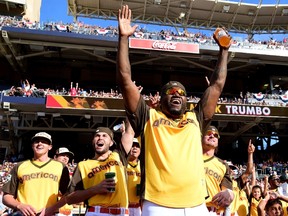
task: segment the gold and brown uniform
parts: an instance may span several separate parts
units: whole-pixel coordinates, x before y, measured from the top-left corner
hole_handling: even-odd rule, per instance
[[[248,209],[249,203],[246,193],[243,188],[240,187],[240,183],[241,179],[240,178],[232,181],[234,197],[234,198],[231,204],[231,213],[236,213],[236,211],[239,216],[247,216],[247,215],[249,212],[249,207]]]
[[[144,152],[144,157],[141,157],[141,167],[145,165],[145,169],[141,169],[142,178],[141,180],[144,187],[142,190],[144,199],[162,206],[168,206],[174,208],[187,208],[197,206],[205,202],[205,198],[207,195],[204,170],[204,165],[202,153],[201,136],[202,127],[199,123],[198,119],[203,118],[202,114],[197,113],[193,111],[189,111],[184,113],[182,118],[175,121],[166,117],[163,113],[147,106],[143,98],[140,98],[136,113],[128,115],[131,124],[137,136],[141,134],[141,143],[145,143],[141,147],[141,152]]]
[[[222,160],[219,158],[215,156],[209,156],[203,155],[205,172],[207,187],[209,196],[206,200],[206,203],[207,207],[217,207],[211,202],[213,197],[218,193],[224,189],[228,189],[232,190],[232,179],[230,178],[228,165]]]
[[[129,162],[127,166],[128,185],[128,192],[129,202],[132,203],[139,203],[140,196],[138,195],[137,194],[137,185],[141,184],[140,183],[141,177],[140,165],[140,161],[136,161],[138,162],[136,163]]]
[[[28,160],[21,162],[14,166],[10,174],[11,178],[3,187],[4,192],[12,195],[21,203],[28,204],[35,208],[38,213],[41,209],[49,207],[53,205],[57,202],[59,191],[63,194],[65,193],[70,180],[68,168],[60,162],[51,159],[47,162],[43,162]]]
[[[115,192],[111,193],[97,194],[87,200],[88,206],[116,207],[128,208],[128,195],[127,188],[126,171],[125,167],[121,161],[118,152],[115,151],[110,154],[106,160],[101,161],[93,159],[87,159],[89,160],[79,162],[73,175],[69,189],[70,194],[72,191],[87,189],[100,183],[105,179],[105,173],[110,172],[115,172],[116,176],[115,177],[116,186],[115,187]]]

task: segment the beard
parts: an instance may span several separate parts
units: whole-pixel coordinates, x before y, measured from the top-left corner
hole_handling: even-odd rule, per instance
[[[108,148],[104,148],[101,150],[96,149],[95,145],[94,147],[95,153],[99,155],[102,155],[109,151],[109,146]]]
[[[186,109],[187,103],[186,101],[182,100],[182,102],[181,106],[178,106],[174,105],[171,103],[170,102],[171,99],[164,96],[164,97],[160,102],[160,106],[161,110],[166,116],[174,118],[179,118],[184,114]]]
[[[186,103],[183,103],[181,107],[182,108],[177,108],[172,106],[171,104],[166,104],[168,105],[168,109],[167,109],[169,113],[173,116],[179,116],[179,117],[185,112],[186,108]]]
[[[99,155],[102,155],[106,153],[109,149],[106,149],[102,150],[101,151],[99,150],[94,151]]]
[[[169,113],[174,116],[179,116],[183,114],[183,113],[182,109],[177,109],[171,108],[170,110],[169,108]]]

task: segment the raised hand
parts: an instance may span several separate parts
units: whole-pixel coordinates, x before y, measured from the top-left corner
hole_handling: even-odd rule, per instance
[[[217,28],[217,30],[215,32],[222,31],[224,31],[227,36],[226,35],[227,39],[228,40],[230,41],[228,46],[227,44],[226,46],[222,44],[221,46],[221,43],[219,41],[218,35],[217,35],[214,33],[213,36],[214,39],[220,48],[221,47],[223,49],[229,50],[228,49],[230,48],[232,41],[231,42],[232,38],[230,34],[229,34],[227,30],[223,27],[221,28]]]
[[[248,146],[248,153],[254,153],[255,149],[255,147],[252,142],[250,138]]]
[[[267,195],[268,194],[269,195],[269,199],[276,199],[280,196],[279,195],[277,192],[273,191],[268,191]],[[265,196],[265,198],[266,198],[266,197]]]
[[[122,134],[125,133],[126,130],[125,123],[126,122],[122,121],[120,129],[120,131]]]
[[[149,101],[149,106],[155,109],[159,106],[160,98],[159,92],[157,92],[153,97],[151,93],[150,92]]]
[[[210,86],[210,81],[208,77],[206,75],[205,77],[205,81],[206,79],[207,86]]]
[[[119,9],[118,18],[119,36],[126,36],[128,37],[132,35],[135,31],[138,26],[137,25],[131,26],[131,15],[132,13],[128,6],[129,5],[126,5],[121,8],[123,9]]]

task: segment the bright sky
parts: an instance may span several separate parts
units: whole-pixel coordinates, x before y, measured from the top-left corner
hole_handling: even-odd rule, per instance
[[[68,5],[67,0],[42,0],[41,12],[40,19],[41,22],[52,21],[61,21],[65,24],[66,23],[73,23],[73,17],[68,15],[67,3]],[[113,26],[117,26],[117,22],[108,20],[96,19],[92,19],[79,17],[77,21],[81,21],[87,24],[103,26],[104,27],[112,25]],[[269,40],[272,36],[277,40],[283,40],[284,37],[287,37],[287,35],[275,35],[268,34],[264,35],[255,35],[253,39],[260,40]],[[149,31],[160,31],[160,29],[170,29],[175,32],[175,30],[172,26],[171,28],[167,27],[161,27],[150,25],[140,24],[140,26],[145,28]],[[288,0],[266,0],[262,0],[262,4],[275,4],[279,1],[279,4],[288,4]],[[242,0],[243,3],[249,3],[258,4],[260,0]],[[199,32],[205,33],[208,35],[211,33],[208,31],[202,30]],[[238,35],[245,39],[248,35],[242,34]],[[238,2],[241,0],[229,0],[234,2]],[[234,37],[237,35],[231,35]],[[197,30],[194,31],[197,32]]]
[[[64,23],[71,23],[73,22],[73,18],[72,16],[68,16],[68,13],[67,0],[42,0],[40,19],[41,22],[50,21],[61,21]],[[79,16],[78,21],[82,21],[87,24],[99,24],[99,22],[103,23],[103,27],[105,27],[113,24],[113,25],[117,26],[117,22],[115,21],[110,21],[94,19],[91,19],[80,17]]]

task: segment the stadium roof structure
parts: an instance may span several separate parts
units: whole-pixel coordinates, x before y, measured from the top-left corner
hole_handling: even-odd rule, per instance
[[[25,10],[26,0],[0,0],[0,8],[1,14],[5,15],[14,16],[21,16],[23,15]]]
[[[129,5],[133,13],[133,21],[143,23],[165,25],[188,28],[211,29],[224,26],[231,32],[245,33],[250,34],[288,33],[288,3],[284,4],[284,0],[275,0],[275,4],[266,4],[263,0],[259,0],[257,4],[245,3],[245,0],[235,0],[231,1],[223,0],[124,0],[120,1],[110,0],[68,0],[68,14],[74,17],[75,21],[79,17],[83,17],[109,19],[116,19],[118,13],[118,9],[123,5]]]

